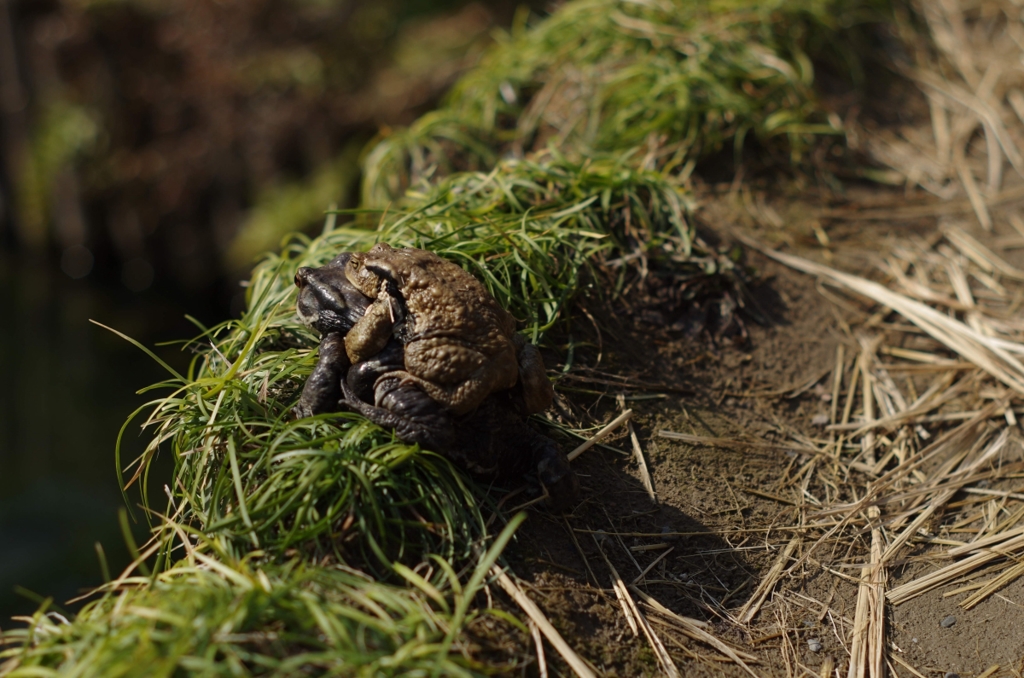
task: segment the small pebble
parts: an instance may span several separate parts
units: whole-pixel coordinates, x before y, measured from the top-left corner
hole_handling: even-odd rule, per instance
[[[958,674],[954,672],[948,672],[944,674],[944,678],[960,678],[959,674]]]
[[[951,615],[946,617],[940,622],[940,626],[944,628],[949,628],[956,624],[957,620],[955,616]]]
[[[812,425],[819,426],[824,426],[829,424],[830,420],[830,415],[823,413],[814,416],[811,421]]]
[[[822,645],[818,638],[812,638],[807,641],[809,650],[816,653],[821,651]]]

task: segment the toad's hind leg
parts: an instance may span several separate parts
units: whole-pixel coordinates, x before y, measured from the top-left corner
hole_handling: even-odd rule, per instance
[[[341,388],[344,394],[343,404],[351,408],[382,427],[391,428],[402,441],[440,452],[445,452],[450,449],[454,435],[452,420],[446,411],[415,385],[405,384],[399,379],[385,376],[379,379],[375,388],[377,405],[370,404],[360,399],[346,381],[341,381]]]
[[[471,378],[459,383],[448,386],[438,384],[421,378],[403,370],[398,370],[384,375],[380,379],[391,378],[400,379],[402,384],[416,387],[432,399],[457,415],[466,414],[478,406],[493,390],[492,383]]]

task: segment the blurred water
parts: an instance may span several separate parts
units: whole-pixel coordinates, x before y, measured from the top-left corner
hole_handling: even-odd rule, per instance
[[[168,300],[155,290],[140,296],[118,287],[103,288],[89,279],[71,280],[52,263],[30,261],[0,253],[0,628],[7,626],[12,614],[31,614],[38,606],[36,602],[14,592],[17,585],[61,603],[103,580],[94,544],[101,541],[114,571],[128,563],[127,552],[118,525],[118,509],[125,505],[115,475],[114,448],[118,432],[128,415],[147,400],[134,391],[164,378],[163,370],[137,348],[89,322],[92,317],[146,343],[188,337],[197,332],[182,318],[186,310],[203,317],[195,302]],[[138,425],[131,425],[125,436],[124,459],[133,459],[144,447]],[[157,349],[162,358],[183,369],[188,359],[175,348]],[[164,483],[171,465],[165,458],[157,485]],[[137,489],[128,493],[133,504],[140,502]],[[133,531],[144,537],[145,527],[139,523]]]

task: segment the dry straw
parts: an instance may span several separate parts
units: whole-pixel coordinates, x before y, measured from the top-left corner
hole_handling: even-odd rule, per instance
[[[824,497],[800,493],[815,506],[801,532],[778,544],[780,554],[739,616],[749,622],[779,582],[784,563],[796,560],[786,571],[816,566],[858,586],[855,616],[843,639],[849,648],[848,678],[882,676],[891,657],[885,623],[885,605],[900,605],[930,591],[958,583],[962,586],[947,595],[969,594],[959,604],[969,610],[1024,574],[1024,544],[1019,523],[1024,511],[1013,491],[974,486],[1017,477],[1024,466],[1015,409],[1024,397],[1024,328],[1013,316],[1022,290],[1018,270],[961,228],[947,228],[929,242],[909,239],[894,246],[881,267],[889,286],[747,240],[777,262],[818,277],[828,287],[867,304],[865,311],[846,320],[847,343],[859,349],[856,360],[847,366],[839,350],[832,385],[830,440],[819,442],[818,454],[832,454],[833,464],[820,463],[821,456],[808,455],[807,467],[815,469]],[[937,550],[955,561],[892,586],[892,574],[907,571],[897,565],[910,547]],[[848,554],[840,569],[859,563],[859,577],[855,578],[817,559],[841,548]],[[898,344],[912,335],[931,339],[931,350],[904,348]],[[668,434],[698,444],[742,446],[739,442]],[[932,380],[927,389],[919,393],[912,380],[899,374],[917,374]],[[950,538],[956,529],[976,535],[969,544]],[[876,329],[887,317],[896,317],[887,330]],[[775,596],[776,607],[786,599]]]

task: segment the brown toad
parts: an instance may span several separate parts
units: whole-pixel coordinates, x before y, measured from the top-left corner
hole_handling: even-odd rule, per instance
[[[463,415],[475,409],[491,393],[513,387],[521,379],[528,412],[538,412],[549,407],[553,393],[537,349],[515,332],[515,321],[469,272],[429,251],[411,248],[397,249],[380,242],[366,253],[352,253],[345,267],[345,275],[354,287],[373,301],[345,337],[345,350],[352,364],[360,363],[378,354],[393,336],[404,346],[404,368],[380,376],[400,378],[404,384],[414,384],[455,415]]]

